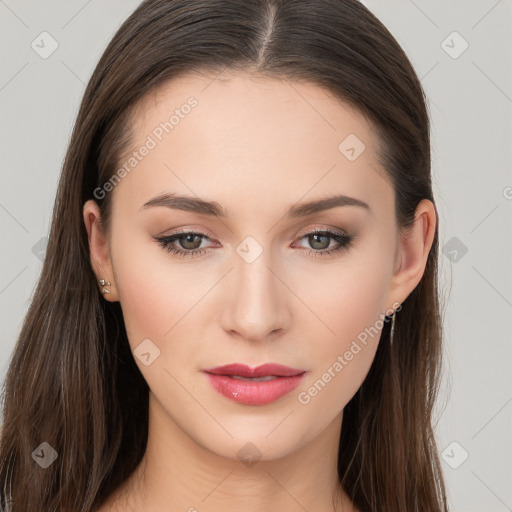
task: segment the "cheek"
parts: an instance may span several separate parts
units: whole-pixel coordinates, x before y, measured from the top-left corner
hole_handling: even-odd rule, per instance
[[[375,355],[384,323],[384,306],[388,283],[386,277],[386,268],[376,260],[372,266],[362,265],[358,268],[352,266],[346,273],[344,269],[336,280],[329,280],[329,293],[321,293],[309,294],[311,308],[321,320],[317,321],[317,336],[311,331],[309,337],[317,341],[313,347],[308,348],[311,372],[301,389],[298,398],[299,403],[310,408],[310,413],[324,414],[328,410],[333,413],[338,412],[344,407],[357,391],[367,375]]]
[[[157,244],[143,235],[128,231],[124,234],[120,227],[117,232],[117,238],[113,244],[113,264],[116,271],[116,284],[118,288],[123,316],[129,342],[135,361],[148,384],[154,390],[162,389],[167,393],[176,388],[173,376],[180,382],[185,382],[190,372],[198,366],[198,344],[204,337],[204,330],[201,323],[204,319],[205,294],[215,281],[211,278],[212,284],[206,279],[201,279],[191,264],[179,262]],[[148,356],[145,361],[140,355],[150,353],[148,366]]]
[[[315,345],[315,350],[326,356],[346,350],[354,338],[364,338],[364,333],[370,329],[376,339],[374,326],[379,319],[383,319],[389,286],[389,272],[386,263],[375,256],[365,254],[352,255],[342,260],[338,264],[316,271],[314,275],[309,272],[301,272],[301,279],[295,278],[294,291],[308,307],[312,314],[307,313],[303,320],[300,316],[297,322],[305,322],[303,326],[312,337],[322,342]],[[316,337],[313,330],[317,331]]]
[[[123,237],[119,235],[113,248],[113,264],[116,271],[116,284],[118,288],[124,320],[130,344],[133,351],[144,339],[150,339],[161,351],[161,355],[165,355],[163,348],[166,337],[170,337],[175,327],[179,328],[186,319],[187,310],[191,308],[199,291],[195,292],[193,283],[185,279],[184,273],[180,271],[179,266],[170,264],[167,258],[168,254],[155,243],[149,241],[141,236],[132,235]]]

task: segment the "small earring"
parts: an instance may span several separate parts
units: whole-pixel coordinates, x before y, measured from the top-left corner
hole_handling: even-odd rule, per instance
[[[396,312],[394,312],[391,321],[391,327],[390,340],[390,344],[393,344],[394,333],[395,327],[395,322]]]
[[[99,283],[102,287],[102,293],[105,294],[110,294],[110,290],[109,290],[104,286],[110,286],[112,282],[108,281],[103,280],[105,279],[101,279],[100,278]]]

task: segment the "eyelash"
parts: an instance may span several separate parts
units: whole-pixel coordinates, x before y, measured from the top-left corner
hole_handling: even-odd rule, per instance
[[[316,250],[308,250],[308,254],[314,257],[327,257],[332,255],[337,252],[346,251],[351,247],[354,237],[350,235],[327,230],[314,229],[314,230],[303,235],[299,240],[314,235],[320,235],[327,236],[331,239],[335,240],[339,245],[334,248],[320,251]],[[161,247],[167,250],[168,252],[173,253],[180,257],[195,257],[208,251],[204,249],[184,250],[175,248],[172,244],[177,240],[188,235],[195,235],[199,236],[203,239],[212,240],[206,235],[191,231],[184,231],[169,236],[161,237],[155,237]]]

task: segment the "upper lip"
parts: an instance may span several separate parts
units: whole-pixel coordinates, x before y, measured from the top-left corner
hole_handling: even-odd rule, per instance
[[[305,373],[305,370],[301,370],[278,364],[270,363],[265,364],[252,368],[244,364],[234,363],[205,369],[204,371],[211,374],[227,376],[256,377],[274,376],[285,377],[295,376]]]

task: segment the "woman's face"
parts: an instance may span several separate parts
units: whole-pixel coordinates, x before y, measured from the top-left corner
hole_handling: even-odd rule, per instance
[[[96,193],[113,195],[112,224],[106,238],[105,253],[95,249],[105,276],[113,282],[108,300],[120,300],[130,344],[137,364],[151,389],[154,410],[163,424],[174,425],[200,445],[221,456],[240,459],[240,449],[257,450],[264,461],[291,453],[329,428],[339,434],[343,409],[363,382],[374,357],[386,314],[391,314],[418,282],[400,278],[401,255],[394,214],[394,192],[377,158],[377,136],[365,118],[317,86],[236,74],[227,79],[195,76],[178,78],[146,97],[136,110],[130,152],[119,163],[119,179]],[[269,378],[258,381],[230,377],[213,377],[204,370],[234,363],[254,367],[269,363],[291,367],[299,377],[271,377],[273,369],[262,372]],[[335,197],[339,199],[309,207],[304,205]],[[84,214],[96,211],[89,201]],[[199,206],[199,200],[216,204]],[[193,233],[169,239],[180,232]]]

